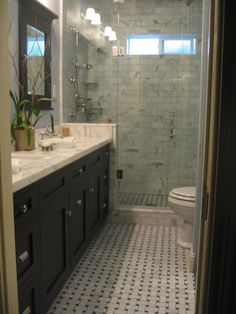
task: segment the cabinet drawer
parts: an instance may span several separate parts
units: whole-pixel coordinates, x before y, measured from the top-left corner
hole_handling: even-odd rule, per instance
[[[101,150],[96,150],[98,151],[93,152],[87,157],[88,159],[88,168],[90,169],[94,167],[99,165],[101,161],[102,156],[101,155]]]
[[[102,164],[110,162],[109,161],[110,154],[109,145],[107,145],[101,149],[100,152],[101,156],[101,160]]]
[[[39,245],[39,235],[38,220],[34,219],[28,226],[23,229],[18,230],[16,227],[16,256],[17,272],[17,276],[19,284],[24,284],[25,280],[31,276],[34,272],[38,271],[39,263],[38,259]]]
[[[109,158],[109,145],[106,145],[106,146],[99,149],[92,153],[88,156],[88,166],[89,168],[93,168],[94,166],[103,164],[104,162],[108,162]]]
[[[66,172],[64,169],[63,171],[59,171],[48,176],[42,180],[41,179],[40,186],[40,198],[46,200],[44,199],[49,199],[55,195],[59,193],[60,195],[64,194],[65,191],[66,193],[67,185],[67,181]]]
[[[18,225],[23,224],[27,221],[25,220],[31,219],[32,215],[34,215],[38,214],[39,202],[39,197],[38,188],[35,186],[21,192],[17,192],[14,196],[14,208],[15,224]]]
[[[84,158],[74,163],[73,164],[70,169],[70,181],[73,183],[80,179],[84,177],[87,171],[87,166],[86,161]]]
[[[32,278],[28,285],[21,289],[19,289],[19,314],[39,314],[41,313],[40,306],[40,298],[39,285],[39,281],[38,276],[36,276]]]

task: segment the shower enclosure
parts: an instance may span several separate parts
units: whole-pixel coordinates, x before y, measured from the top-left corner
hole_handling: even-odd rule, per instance
[[[90,116],[78,106],[78,100],[67,78],[64,84],[64,114],[65,121],[71,121],[70,112],[75,113],[74,121],[83,122],[113,122],[118,124],[118,175],[117,182],[118,202],[120,206],[142,206],[165,207],[167,203],[167,195],[173,187],[195,185],[196,176],[198,120],[200,89],[201,31],[202,1],[198,0],[191,1],[161,0],[125,0],[124,3],[107,0],[97,0],[85,1],[75,0],[68,3],[64,2],[65,19],[64,32],[71,41],[70,49],[66,41],[63,49],[68,52],[64,58],[64,63],[68,74],[68,61],[73,76],[75,62],[92,64],[92,69],[86,72],[86,77],[78,76],[79,81],[77,87],[81,84],[81,80],[86,80],[85,84],[78,89],[77,94],[82,93],[86,96],[85,107],[91,102],[94,108],[101,107],[100,113],[90,111]],[[81,12],[89,6],[93,7],[101,16],[103,26],[92,26],[81,17],[78,23],[73,18],[73,12]],[[117,41],[111,42],[103,37],[102,32],[107,24],[117,33]],[[70,30],[75,26],[82,39],[76,42],[76,34]],[[84,58],[78,58],[83,50]],[[121,55],[117,55],[117,48]]]

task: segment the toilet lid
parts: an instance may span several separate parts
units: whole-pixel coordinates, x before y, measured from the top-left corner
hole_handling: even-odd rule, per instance
[[[176,199],[188,201],[193,202],[195,202],[196,196],[196,187],[178,187],[180,188],[175,188],[170,192],[170,196]]]

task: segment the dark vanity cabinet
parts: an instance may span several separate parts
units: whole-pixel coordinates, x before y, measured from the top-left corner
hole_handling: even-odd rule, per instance
[[[68,198],[69,194],[67,180],[67,171],[61,170],[47,177],[40,182],[40,210],[41,222],[40,220],[41,249],[42,299],[43,303],[47,308],[50,303],[54,299],[68,274],[69,268],[69,210]]]
[[[70,220],[70,257],[72,269],[76,265],[82,252],[86,242],[86,199],[87,177],[87,158],[83,158],[72,165],[70,171],[70,187],[71,185],[69,202],[70,210],[69,214]]]
[[[29,313],[41,313],[40,302],[40,231],[39,226],[40,222],[39,211],[39,186],[33,185],[22,191],[15,193],[14,200],[15,231],[16,249],[16,256],[17,274],[18,284],[19,306],[19,312],[24,314]]]
[[[61,169],[14,194],[15,227],[19,305],[19,314],[34,313],[45,313],[53,301],[86,248],[108,212],[109,174],[109,144]]]

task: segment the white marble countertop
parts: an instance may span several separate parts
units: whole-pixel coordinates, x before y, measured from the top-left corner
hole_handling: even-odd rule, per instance
[[[79,138],[76,142],[75,147],[71,148],[57,148],[55,147],[53,151],[43,151],[39,148],[33,151],[25,152],[16,152],[12,153],[12,159],[18,161],[20,170],[18,173],[12,175],[13,193],[31,184],[65,166],[92,152],[101,147],[112,142],[112,137],[102,137],[98,138],[94,137],[85,137],[83,138]]]

